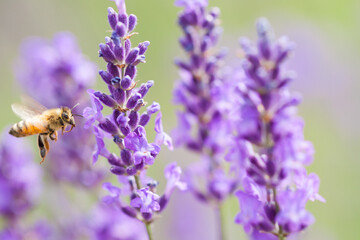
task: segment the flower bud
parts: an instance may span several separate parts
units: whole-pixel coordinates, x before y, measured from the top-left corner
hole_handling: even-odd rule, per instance
[[[120,14],[119,12],[118,19],[118,20],[126,26],[128,25],[128,23],[127,14],[125,13]]]
[[[126,27],[123,23],[119,22],[118,22],[115,28],[115,31],[118,36],[122,38],[125,36],[126,32]]]
[[[131,14],[130,13],[128,20],[128,30],[129,32],[133,31],[136,25],[137,21],[137,17],[135,15]]]
[[[137,48],[133,48],[129,53],[126,58],[125,62],[128,66],[129,65],[135,62],[136,59],[139,53],[139,48],[135,47]]]
[[[128,76],[132,79],[134,79],[136,74],[136,67],[131,65],[129,65],[128,67],[127,65],[125,72],[125,76]]]
[[[115,61],[115,57],[113,52],[111,50],[108,45],[101,43],[100,45],[99,43],[100,52],[100,56],[103,57],[104,60],[108,62],[112,62]]]
[[[121,156],[121,158],[125,165],[130,166],[132,166],[134,164],[134,160],[133,159],[130,151],[126,149],[122,149],[120,154]]]
[[[108,20],[110,25],[112,29],[115,29],[115,27],[117,23],[117,18],[118,18],[117,14],[114,10],[113,8],[109,7],[108,10]]]
[[[114,63],[109,62],[107,65],[107,70],[111,75],[115,77],[118,76],[119,76],[119,71],[118,67],[113,64]]]
[[[118,88],[114,90],[112,94],[113,97],[119,105],[121,105],[125,102],[126,96],[125,92],[123,92],[125,91],[119,88]]]
[[[154,81],[152,80],[150,80],[146,83],[141,84],[140,88],[139,88],[138,92],[142,97],[143,98],[147,93],[151,86],[152,87],[154,83]]]
[[[126,171],[127,170],[123,167],[117,166],[112,166],[110,169],[111,172],[116,175],[124,175]]]
[[[121,80],[121,88],[125,90],[129,89],[132,83],[132,79],[127,75]]]
[[[138,124],[139,120],[139,115],[137,111],[131,111],[129,115],[129,121],[128,123],[131,128],[135,128]]]
[[[122,63],[125,57],[125,55],[124,48],[119,46],[115,46],[114,49],[114,53],[117,60],[121,63]]]
[[[138,47],[140,51],[139,50],[139,55],[143,55],[147,50],[147,49],[150,44],[150,42],[148,41],[144,41],[146,42],[139,43]]]
[[[116,126],[107,118],[103,121],[104,122],[99,123],[99,127],[103,130],[113,135],[117,134],[118,132],[118,130]]]
[[[138,93],[134,95],[130,97],[130,98],[127,103],[126,107],[129,109],[133,109],[136,105],[138,101],[141,97],[142,96]]]
[[[101,70],[100,69],[99,74],[103,80],[106,84],[111,84],[111,80],[113,77],[111,74],[106,71]]]
[[[130,39],[126,39],[124,43],[125,53],[125,55],[129,55],[128,54],[131,48],[131,43]]]
[[[95,92],[94,95],[103,103],[107,106],[114,108],[115,107],[118,105],[116,101],[111,97],[107,95],[104,93],[99,92]]]

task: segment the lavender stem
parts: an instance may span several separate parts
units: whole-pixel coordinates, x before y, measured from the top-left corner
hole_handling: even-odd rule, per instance
[[[145,223],[146,229],[149,239],[149,240],[153,240],[151,227],[151,223]]]
[[[137,189],[141,189],[141,184],[140,183],[139,176],[137,175],[133,176],[135,177],[135,181]]]
[[[219,204],[217,207],[216,211],[217,217],[218,222],[219,240],[225,240],[227,239],[225,231],[225,225],[226,227],[225,220],[225,211],[224,206],[223,204]]]

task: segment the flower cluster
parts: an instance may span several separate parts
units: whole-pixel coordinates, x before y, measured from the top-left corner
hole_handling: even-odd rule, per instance
[[[0,214],[3,221],[3,228],[0,232],[0,239],[26,239],[26,236],[37,236],[37,239],[47,239],[49,232],[49,226],[40,222],[36,223],[33,227],[25,228],[21,225],[21,220],[32,208],[41,190],[41,173],[39,167],[32,162],[32,153],[23,140],[14,138],[6,133],[2,137],[0,148],[0,190],[1,194],[0,209]]]
[[[107,70],[98,72],[108,87],[110,94],[92,90],[88,91],[92,99],[93,107],[84,109],[84,115],[87,119],[85,127],[92,127],[97,143],[93,158],[95,163],[99,156],[106,158],[111,166],[110,171],[117,176],[122,184],[121,188],[108,183],[103,185],[111,194],[104,200],[109,203],[115,203],[128,216],[139,219],[145,223],[147,228],[154,218],[154,213],[162,211],[167,203],[174,187],[184,188],[180,181],[181,169],[175,165],[170,165],[165,172],[168,182],[164,196],[156,195],[157,182],[146,177],[146,169],[153,164],[163,144],[172,149],[172,143],[170,138],[163,130],[159,103],[154,102],[141,113],[146,104],[144,98],[155,81],[149,81],[138,86],[136,80],[137,64],[145,62],[145,53],[150,43],[148,41],[142,42],[133,48],[130,38],[136,34],[134,30],[137,20],[135,15],[126,13],[125,4],[123,0],[116,1],[118,13],[112,7],[108,8],[108,19],[112,32],[111,37],[106,37],[106,43],[100,45],[99,55],[107,62]],[[149,123],[151,116],[158,112],[155,121],[156,136],[153,143],[149,143],[146,133],[145,126]],[[119,155],[111,153],[106,146],[105,137],[111,138],[120,151]],[[103,116],[104,107],[111,109],[111,115]],[[129,204],[123,200],[129,196]]]
[[[245,231],[257,239],[261,236],[265,239],[284,239],[288,236],[301,231],[314,222],[314,217],[304,209],[307,201],[324,200],[318,193],[319,179],[315,173],[307,174],[304,167],[312,162],[314,150],[310,142],[304,140],[303,131],[304,123],[296,114],[296,107],[300,102],[300,97],[289,92],[289,84],[294,78],[294,73],[285,69],[283,64],[295,46],[285,36],[274,42],[270,25],[266,19],[260,18],[257,23],[258,42],[256,47],[247,38],[240,41],[245,57],[242,61],[242,79],[236,89],[238,96],[237,108],[234,114],[236,118],[235,123],[238,141],[244,141],[252,145],[247,158],[240,157],[246,172],[243,182],[243,190],[238,191],[236,195],[239,199],[241,211],[236,218],[236,222],[244,226]]]
[[[183,109],[177,112],[179,123],[173,134],[177,145],[184,145],[190,150],[200,154],[203,161],[192,166],[187,172],[187,180],[190,189],[201,201],[220,203],[230,195],[236,188],[240,179],[234,174],[233,176],[225,170],[224,154],[229,144],[231,127],[227,122],[227,118],[230,108],[230,93],[223,70],[220,66],[226,51],[215,52],[215,48],[222,31],[220,27],[218,18],[220,13],[219,9],[215,7],[207,11],[206,8],[208,4],[207,0],[201,1],[179,0],[175,4],[184,8],[178,18],[178,23],[184,34],[179,40],[181,47],[187,54],[188,60],[176,60],[181,79],[177,81],[174,91],[174,100],[176,104],[182,105]],[[202,181],[202,185],[196,183]]]
[[[142,240],[147,240],[147,237],[145,228],[141,222],[126,215],[114,204],[108,204],[100,203],[95,205],[89,212],[66,221],[67,225],[62,227],[60,235],[61,239],[90,239],[95,240],[108,239],[127,240],[131,239]]]
[[[15,66],[15,71],[19,84],[26,94],[45,106],[49,108],[58,108],[62,106],[72,107],[79,103],[81,105],[74,110],[80,112],[86,106],[91,105],[85,90],[94,83],[95,77],[95,65],[86,59],[79,49],[77,45],[75,37],[69,33],[59,33],[54,38],[52,42],[39,38],[29,39],[23,44],[20,58]],[[56,144],[49,153],[47,165],[51,171],[51,176],[58,180],[65,181],[87,187],[95,186],[103,177],[102,171],[94,171],[91,166],[92,147],[95,143],[91,137],[91,132],[85,130],[82,126],[84,122],[81,118],[76,118],[76,126],[71,133],[60,136]]]

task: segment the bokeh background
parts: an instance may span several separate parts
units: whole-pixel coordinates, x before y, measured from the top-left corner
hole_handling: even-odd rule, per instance
[[[298,77],[292,88],[303,95],[303,103],[300,108],[300,113],[306,121],[305,137],[313,142],[316,151],[314,163],[308,168],[309,172],[316,172],[321,178],[320,194],[326,198],[326,203],[308,203],[308,209],[316,216],[316,223],[301,235],[300,239],[360,239],[360,205],[358,200],[360,196],[359,162],[360,130],[358,123],[360,118],[360,69],[359,65],[360,45],[360,2],[356,0],[294,0],[290,1],[280,0],[210,0],[210,6],[218,6],[222,11],[221,17],[224,34],[220,45],[229,48],[228,64],[236,61],[235,53],[238,48],[238,38],[243,35],[255,40],[254,23],[258,17],[265,16],[270,20],[278,36],[287,35],[297,43],[297,48],[290,61],[290,67],[297,71]],[[51,39],[57,31],[71,31],[78,39],[79,45],[88,58],[96,63],[99,69],[105,69],[105,63],[98,57],[98,45],[108,33],[107,6],[115,7],[115,3],[105,0],[0,0],[0,70],[1,74],[0,89],[0,129],[6,129],[18,119],[12,112],[10,107],[11,103],[18,101],[21,93],[14,80],[14,63],[19,53],[19,48],[24,39],[31,36],[38,36]],[[157,101],[162,105],[164,128],[169,131],[176,126],[175,108],[172,104],[172,90],[174,82],[178,76],[172,60],[177,56],[182,56],[176,40],[181,34],[176,24],[177,13],[181,10],[175,7],[172,0],[127,0],[127,12],[136,14],[138,18],[137,30],[140,34],[133,38],[135,42],[149,40],[151,44],[147,53],[147,63],[139,66],[137,78],[142,82],[151,79],[155,80],[155,85],[147,96],[148,102]],[[211,209],[203,206],[188,194],[176,193],[169,207],[155,227],[156,239],[216,239],[215,219]],[[183,167],[192,160],[198,160],[196,156],[179,149],[173,152],[163,151],[158,161],[150,171],[150,175],[161,180],[164,166],[169,162],[176,160]],[[233,219],[239,210],[236,199],[230,199],[226,206],[228,239],[244,239],[241,226],[235,225]],[[44,214],[50,215],[42,205],[49,205],[52,198],[45,195],[58,194],[55,189],[51,191],[43,191],[42,201],[37,205],[32,218],[36,218]],[[86,209],[83,204],[91,204],[85,192],[73,203],[75,208]],[[98,76],[96,89],[104,89],[104,85]],[[34,149],[35,161],[38,161],[37,150]],[[32,137],[30,141],[35,145],[36,138]]]

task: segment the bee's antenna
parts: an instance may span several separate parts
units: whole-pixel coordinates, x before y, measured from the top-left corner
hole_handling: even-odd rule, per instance
[[[81,104],[79,103],[75,104],[71,109],[71,111],[75,108]]]
[[[72,115],[84,118],[84,116],[82,115],[73,113]]]

